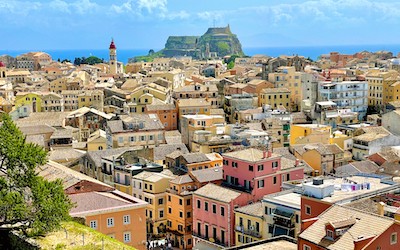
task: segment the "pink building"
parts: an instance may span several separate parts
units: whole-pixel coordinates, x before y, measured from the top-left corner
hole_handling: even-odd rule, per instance
[[[195,248],[202,249],[220,249],[221,246],[226,247],[235,246],[235,237],[234,228],[235,222],[234,209],[238,207],[246,205],[251,198],[250,194],[233,190],[210,183],[193,192],[193,235]]]
[[[265,195],[281,191],[281,184],[285,181],[303,179],[304,171],[304,167],[296,161],[284,158],[277,154],[252,148],[242,150],[223,154],[224,185],[231,188],[249,193],[252,195],[252,201],[258,201]]]

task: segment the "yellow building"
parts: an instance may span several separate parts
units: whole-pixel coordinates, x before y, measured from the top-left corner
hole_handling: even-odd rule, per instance
[[[172,89],[175,89],[185,85],[184,84],[185,75],[183,71],[179,69],[173,69],[175,70],[167,71],[159,71],[151,72],[150,76],[156,78],[161,78],[167,80],[172,83]]]
[[[183,115],[190,115],[201,114],[210,115],[211,105],[211,101],[205,98],[197,98],[195,99],[184,99],[178,100],[176,101],[176,105],[178,109],[178,116],[180,120]]]
[[[276,88],[285,88],[289,89],[290,93],[290,98],[292,110],[297,110],[297,106],[299,108],[302,100],[301,73],[296,71],[295,67],[282,66],[278,68],[277,72],[268,74],[268,78],[270,82],[274,83]]]
[[[265,223],[264,214],[264,208],[261,202],[257,202],[249,205],[234,209],[235,219],[235,241],[237,246],[243,245],[243,244],[261,240],[266,238],[267,231],[267,227]]]
[[[342,133],[338,131],[334,132],[330,138],[329,144],[337,144],[341,149],[346,150],[350,150],[352,145],[352,137]]]
[[[151,83],[147,85],[138,87],[130,95],[131,99],[130,100],[131,102],[126,105],[125,109],[130,113],[146,113],[146,106],[152,104],[156,105],[159,104],[166,104],[164,103],[167,99],[168,95],[168,89],[159,85]]]
[[[42,96],[42,103],[41,112],[47,112],[51,111],[56,112],[63,112],[64,110],[64,100],[60,94],[58,94],[51,92],[47,92],[49,93],[43,93]]]
[[[174,247],[178,247],[181,249],[192,249],[193,245],[192,236],[193,211],[192,202],[192,192],[194,189],[194,182],[190,176],[187,174],[175,178],[175,179],[170,181],[170,187],[167,191],[167,238],[171,239],[174,243]]]
[[[369,92],[368,95],[368,106],[374,106],[379,110],[383,108],[387,103],[394,100],[399,95],[397,92],[393,92],[393,88],[398,88],[395,86],[391,86],[398,81],[399,72],[392,70],[391,71],[385,72],[373,71],[367,74],[366,79],[368,83]]]
[[[31,108],[31,112],[41,112],[42,110],[42,95],[41,93],[33,92],[21,92],[17,93],[15,101],[15,107],[27,106]]]
[[[143,197],[145,201],[149,203],[146,210],[147,226],[147,233],[157,236],[165,236],[167,226],[167,222],[166,191],[169,186],[169,182],[175,177],[165,175],[160,173],[155,173],[143,180]]]
[[[225,117],[218,115],[209,115],[197,114],[195,115],[184,115],[180,117],[180,124],[182,138],[182,142],[187,145],[188,145],[190,149],[194,152],[198,152],[199,148],[197,147],[193,148],[192,141],[198,137],[194,138],[195,131],[202,131],[209,132],[211,137],[217,134],[217,128],[224,128],[225,124]]]
[[[272,109],[276,109],[280,106],[284,106],[286,110],[290,110],[291,106],[290,105],[290,96],[291,92],[289,89],[285,88],[268,88],[261,90],[261,92],[258,99],[259,105],[260,106],[266,105],[270,105]]]
[[[302,144],[317,143],[319,142],[325,144],[329,144],[331,132],[331,127],[326,125],[314,124],[292,124],[290,130],[290,145],[292,146],[298,144]]]
[[[83,90],[77,95],[78,99],[78,108],[86,107],[90,108],[94,108],[98,110],[99,111],[103,111],[104,105],[104,95],[103,91],[99,90]]]
[[[105,150],[107,147],[106,142],[107,144],[106,133],[106,132],[102,130],[98,130],[91,134],[90,135],[87,141],[87,151],[94,151],[101,150]]]

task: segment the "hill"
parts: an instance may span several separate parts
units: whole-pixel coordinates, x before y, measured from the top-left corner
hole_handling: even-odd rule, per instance
[[[218,27],[210,28],[201,36],[170,36],[165,44],[165,48],[151,55],[135,57],[130,59],[129,62],[142,61],[150,61],[156,57],[165,57],[188,56],[198,59],[217,57],[223,57],[229,55],[237,55],[242,56],[244,55],[241,44],[236,35],[231,32],[229,24],[227,27]]]

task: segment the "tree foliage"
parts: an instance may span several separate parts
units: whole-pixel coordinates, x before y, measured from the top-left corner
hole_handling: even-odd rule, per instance
[[[95,56],[91,56],[87,58],[85,57],[78,58],[80,57],[78,57],[74,59],[74,65],[79,65],[84,64],[95,65],[93,64],[103,63],[104,61],[104,59],[101,59]]]
[[[60,222],[69,218],[69,211],[72,207],[72,204],[64,192],[62,184],[60,180],[52,181],[48,181],[39,176],[36,171],[37,167],[46,163],[47,159],[47,154],[43,148],[35,144],[27,143],[23,134],[16,126],[8,115],[3,115],[0,131],[0,226],[5,226],[11,228],[18,228],[30,235],[39,235],[52,230],[58,227]]]
[[[224,59],[224,61],[227,65],[228,69],[232,69],[235,65],[235,59],[241,56],[237,55],[232,55],[228,58]]]

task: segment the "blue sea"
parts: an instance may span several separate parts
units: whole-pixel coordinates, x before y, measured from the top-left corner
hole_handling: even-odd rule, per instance
[[[331,46],[301,46],[273,47],[258,47],[248,48],[244,47],[243,50],[246,55],[251,56],[261,54],[276,57],[282,55],[298,55],[308,57],[314,60],[318,59],[319,56],[334,51],[344,54],[353,54],[357,52],[365,51],[374,52],[383,50],[392,52],[395,57],[400,51],[400,45],[343,45],[337,46],[333,45]],[[108,49],[98,50],[100,49],[77,49],[75,50],[41,50],[50,54],[54,60],[61,59],[59,60],[67,59],[73,62],[76,57],[85,57],[94,56],[108,60]],[[147,49],[117,49],[117,56],[118,60],[126,64],[131,57],[142,55],[147,55],[149,50]],[[40,51],[38,50],[0,50],[0,55],[6,54],[14,57],[30,51]]]

